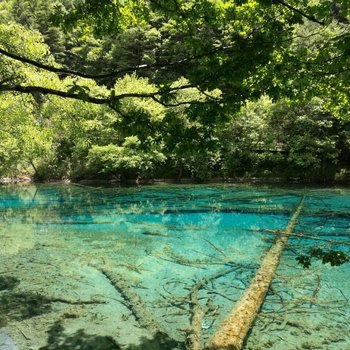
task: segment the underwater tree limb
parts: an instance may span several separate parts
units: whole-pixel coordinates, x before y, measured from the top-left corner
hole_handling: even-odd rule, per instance
[[[244,341],[255,319],[256,318],[270,286],[276,270],[283,250],[288,240],[288,234],[291,234],[297,222],[304,205],[305,196],[304,195],[296,208],[285,230],[285,235],[280,235],[276,236],[275,242],[265,256],[260,267],[249,286],[245,291],[240,299],[235,305],[228,316],[219,327],[210,340],[207,349],[210,350],[222,350],[231,348],[238,350],[242,349]]]
[[[77,301],[65,299],[63,298],[54,298],[44,296],[50,302],[55,302],[73,305],[81,305],[100,304],[105,304],[108,302],[101,300],[85,300],[87,301],[81,300],[77,300]]]
[[[202,350],[201,337],[202,321],[205,315],[206,311],[200,304],[198,299],[198,295],[200,287],[200,285],[194,285],[192,288],[190,298],[190,306],[191,318],[190,322],[192,327],[187,331],[186,340],[185,345],[186,343],[186,349],[191,350]]]
[[[229,269],[221,270],[209,276],[205,277],[192,286],[189,300],[191,317],[190,321],[191,327],[187,330],[186,342],[185,342],[187,350],[202,350],[203,348],[201,340],[202,321],[208,309],[200,305],[198,298],[198,294],[201,289],[204,289],[207,284],[234,271],[240,267],[235,266]]]
[[[26,334],[19,326],[16,326],[17,329],[22,335],[26,340],[31,340],[31,338],[27,335]],[[1,346],[2,344],[2,343],[0,344]],[[5,345],[6,347],[6,344]]]
[[[125,304],[129,309],[141,327],[145,328],[154,333],[160,332],[165,333],[160,325],[152,316],[147,310],[143,302],[139,296],[131,290],[130,286],[127,283],[119,274],[113,271],[104,269],[99,269],[100,272],[108,279],[111,284],[121,295],[125,302]]]
[[[187,260],[182,260],[178,258],[169,259],[161,257],[157,257],[160,259],[169,262],[177,264],[184,266],[197,268],[200,269],[205,269],[205,267],[203,266],[196,266],[198,265],[202,265],[205,263],[195,262],[191,262],[190,260],[186,261]]]
[[[321,278],[319,274],[317,276],[317,284],[315,289],[312,295],[312,299],[310,303],[310,308],[314,303],[315,305],[317,301],[317,297],[319,292],[321,288]]]
[[[276,230],[278,231],[272,230],[264,230],[264,232],[265,232],[277,235],[285,235],[293,237],[297,237],[314,240],[323,241],[329,243],[343,245],[350,245],[350,242],[336,240],[321,238],[316,236],[303,234],[295,233],[288,233],[284,231]]]
[[[201,238],[209,244],[217,251],[225,257],[227,257],[227,256],[222,249],[219,248],[210,241],[208,239],[204,238]]]

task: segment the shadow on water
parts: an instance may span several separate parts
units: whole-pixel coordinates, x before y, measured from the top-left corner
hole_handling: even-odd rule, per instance
[[[51,301],[43,296],[32,293],[18,293],[11,291],[14,289],[20,284],[20,280],[12,276],[0,276],[0,328],[1,328],[7,325],[8,321],[20,321],[34,317],[51,311]]]
[[[50,334],[46,343],[48,344],[38,350],[122,350],[120,349],[129,350],[183,350],[184,346],[180,343],[168,337],[166,334],[160,333],[155,334],[153,338],[149,339],[141,337],[140,344],[134,345],[130,345],[126,348],[119,345],[111,336],[99,336],[86,334],[83,330],[79,330],[71,335],[66,335],[64,332],[64,328],[61,322],[57,321],[51,328],[48,333]]]
[[[141,337],[139,344],[121,345],[110,336],[103,336],[87,334],[81,329],[72,334],[67,335],[63,326],[62,321],[56,321],[51,327],[48,332],[47,344],[38,350],[137,350],[185,350],[185,344],[171,338],[165,333],[158,332],[151,338]],[[9,292],[9,290],[15,288],[20,282],[14,278],[1,278],[0,284],[5,292],[0,297],[0,328],[5,327],[8,320],[20,321],[44,314],[52,311],[51,306],[51,300],[41,295],[30,293],[17,293]],[[7,348],[7,344],[0,344],[0,349],[17,349],[11,345]],[[207,348],[205,350],[216,350]]]
[[[0,276],[0,291],[9,290],[11,290],[18,286],[20,282],[17,278],[10,276]]]
[[[57,320],[49,331],[49,336],[47,340],[47,345],[39,349],[42,350],[116,350],[121,349],[119,345],[114,341],[114,339],[108,336],[100,336],[90,335],[86,334],[83,330],[79,330],[71,335],[64,335],[64,328],[61,322]]]
[[[184,350],[186,345],[171,338],[165,333],[158,332],[151,338],[141,337],[139,344],[132,344],[127,346],[121,345],[110,336],[91,335],[86,333],[81,329],[72,334],[67,335],[63,326],[62,321],[56,321],[48,331],[48,335],[47,344],[38,350],[137,350]],[[32,293],[14,293],[9,291],[15,288],[19,283],[18,279],[11,277],[4,277],[0,279],[0,286],[3,293],[0,297],[0,328],[5,327],[8,321],[20,321],[44,314],[52,311],[51,306],[52,301],[44,296]],[[15,349],[15,347],[3,347],[0,343],[0,349]]]
[[[8,319],[12,320],[19,321],[27,319],[43,314],[47,313],[51,311],[51,301],[43,296],[31,293],[6,293],[0,296],[0,315],[4,315]]]
[[[64,328],[61,321],[56,321],[49,331],[49,336],[47,340],[47,345],[46,345],[38,350],[123,350],[185,350],[185,344],[170,338],[167,334],[159,332],[155,334],[152,338],[141,337],[139,344],[135,345],[122,346],[110,336],[104,336],[90,335],[85,333],[84,330],[79,330],[71,335],[66,335],[64,332]],[[232,350],[232,346],[228,346],[227,348],[205,348],[205,350]]]

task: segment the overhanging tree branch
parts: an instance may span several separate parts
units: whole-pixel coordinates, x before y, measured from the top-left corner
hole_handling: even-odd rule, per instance
[[[164,106],[165,107],[177,107],[183,105],[187,105],[197,103],[199,103],[198,100],[186,101],[172,102],[174,103],[168,102],[164,102],[160,100],[160,99],[155,96],[152,96],[151,98],[158,103]]]
[[[65,91],[48,88],[44,87],[36,86],[8,85],[0,85],[0,91],[4,91],[24,93],[30,94],[35,93],[40,93],[44,95],[52,95],[72,99],[79,100],[90,103],[100,105],[113,105],[115,102],[125,98],[150,98],[163,105],[169,107],[173,107],[185,104],[189,104],[196,101],[184,101],[172,103],[164,103],[157,97],[162,95],[173,91],[185,89],[192,88],[193,86],[189,84],[175,87],[161,90],[150,93],[127,93],[116,95],[112,97],[97,97],[91,96],[87,94],[77,93],[72,93]]]
[[[85,78],[89,78],[93,79],[93,75],[85,73],[67,69],[55,67],[47,64],[42,63],[32,59],[15,54],[3,49],[4,48],[0,48],[0,54],[20,62],[29,64],[41,69],[52,72],[62,74],[72,75],[79,76]]]
[[[205,52],[175,61],[171,62],[160,62],[152,64],[143,64],[124,68],[101,74],[94,74],[63,68],[56,67],[48,64],[42,63],[32,59],[8,51],[0,47],[0,54],[23,63],[29,64],[40,69],[59,74],[75,76],[90,79],[97,80],[111,78],[119,76],[123,74],[150,69],[159,69],[163,70],[174,67],[180,66],[190,62],[222,52],[229,52],[236,47],[235,43],[230,45],[224,45]],[[291,41],[299,37],[305,39],[318,34],[318,32],[305,36],[296,36],[278,42],[281,43]],[[248,40],[251,36],[260,29],[254,28],[247,36],[242,38],[244,40]],[[271,41],[264,41],[266,42],[261,42],[261,44],[271,43]]]
[[[78,100],[82,100],[83,101],[101,105],[110,103],[110,98],[103,98],[93,97],[88,95],[71,93],[64,91],[53,89],[37,86],[33,86],[11,85],[0,85],[0,91],[18,92],[23,93],[31,94],[36,92],[45,95],[51,95]]]
[[[139,70],[151,68],[160,68],[166,65],[168,66],[182,64],[189,59],[166,64],[156,64],[150,65],[144,64],[136,66],[129,67],[124,69],[117,70],[103,74],[93,74],[62,68],[55,67],[51,65],[45,64],[29,58],[19,55],[10,52],[0,48],[0,54],[20,62],[29,64],[38,68],[42,69],[59,74],[71,75],[89,79],[103,79],[113,77],[122,74]]]
[[[284,1],[280,0],[272,0],[275,2],[285,7],[294,12],[311,21],[320,25],[324,26],[326,24],[323,22],[318,20],[313,16],[311,16],[296,8],[290,5]]]
[[[159,69],[165,69],[178,66],[219,52],[224,52],[234,48],[235,44],[231,45],[224,45],[205,52],[175,61],[171,62],[159,62],[151,64],[144,64],[118,69],[102,74],[95,74],[78,71],[70,69],[56,67],[51,65],[39,62],[36,60],[28,58],[6,50],[4,48],[0,48],[0,54],[15,60],[32,65],[40,69],[60,74],[78,76],[84,78],[97,80],[116,77],[123,74],[142,70],[158,68]],[[298,9],[294,7],[282,0],[274,0],[272,1],[283,6],[307,19],[324,26],[324,23]],[[256,30],[255,27],[250,34],[241,38],[247,40]]]
[[[143,64],[135,66],[128,67],[121,69],[102,74],[93,74],[62,68],[55,67],[51,65],[45,64],[29,58],[9,52],[0,47],[0,54],[20,62],[29,64],[38,68],[41,69],[59,74],[78,76],[84,78],[97,80],[116,77],[123,74],[127,73],[131,73],[136,71],[157,68],[161,69],[165,69],[182,65],[188,62],[214,54],[220,51],[226,51],[234,47],[231,45],[213,49],[212,51],[204,53],[200,55],[192,56],[176,61],[172,62],[168,62],[149,64]]]

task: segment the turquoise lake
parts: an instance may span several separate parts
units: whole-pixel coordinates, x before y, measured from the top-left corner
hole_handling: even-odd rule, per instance
[[[296,257],[316,246],[327,250],[337,249],[350,254],[350,188],[323,188],[295,186],[211,185],[157,185],[138,187],[93,187],[70,184],[0,185],[0,350],[184,350],[186,333],[191,326],[191,287],[213,275],[223,273],[200,289],[198,301],[206,312],[202,322],[203,345],[211,337],[250,283],[264,256],[273,243],[275,230],[284,230],[301,198],[305,194],[305,204],[293,233],[314,236],[320,240],[296,236],[289,238],[270,290],[245,344],[244,350],[291,350],[306,349],[345,350],[350,348],[350,263],[334,267],[315,260],[308,270],[297,263]]]

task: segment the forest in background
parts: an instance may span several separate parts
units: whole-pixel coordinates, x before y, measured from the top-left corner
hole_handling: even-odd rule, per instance
[[[6,0],[0,2],[0,177],[31,176],[37,180],[66,179],[121,179],[182,178],[205,179],[215,177],[274,177],[311,179],[319,181],[350,178],[349,55],[350,50],[349,5],[328,1],[243,1],[207,0],[191,1],[133,0],[123,1],[101,0]]]

